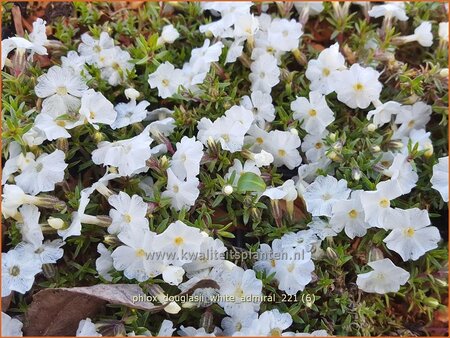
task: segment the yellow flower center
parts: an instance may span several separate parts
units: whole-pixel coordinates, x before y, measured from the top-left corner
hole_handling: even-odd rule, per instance
[[[348,214],[350,218],[354,219],[358,216],[358,212],[356,210],[352,209]]]
[[[324,68],[322,71],[322,74],[326,77],[330,75],[330,70],[328,68]]]
[[[415,124],[415,120],[412,120],[408,122],[408,126],[409,128],[413,128]]]
[[[66,122],[62,120],[58,120],[57,119],[56,124],[61,127],[65,127],[66,123]]]
[[[95,119],[96,114],[94,113],[96,112],[91,111],[89,114],[90,119]]]
[[[169,80],[165,79],[162,80],[162,84],[164,87],[168,87],[170,83]]]
[[[223,134],[222,137],[225,142],[229,142],[230,140],[230,138],[228,134]]]
[[[318,142],[315,144],[315,148],[317,149],[321,149],[322,147],[322,143]]]
[[[286,151],[282,149],[278,150],[278,154],[281,158],[282,157],[286,156]]]
[[[178,185],[174,185],[173,187],[173,191],[176,193],[180,192],[179,191],[179,189]]]
[[[409,228],[404,229],[404,235],[408,237],[413,237],[415,233],[415,230],[411,227],[407,227]]]
[[[125,214],[123,215],[125,216],[123,216],[126,223],[130,223],[132,219],[131,215],[127,213]]]
[[[317,115],[317,111],[314,109],[310,109],[312,110],[309,110],[308,114],[312,117],[316,116]]]
[[[257,136],[256,141],[258,144],[263,144],[264,140],[262,139],[264,138],[258,137]]]
[[[358,91],[362,91],[364,89],[364,85],[360,83],[357,83],[353,86],[354,90]]]
[[[327,193],[326,193],[322,195],[322,199],[326,201],[330,199],[331,199],[331,195]]]
[[[18,266],[15,266],[11,267],[9,272],[10,274],[10,275],[14,276],[18,276],[20,273],[20,268]]]
[[[273,259],[271,259],[270,262],[271,266],[274,267],[276,266],[276,261]]]
[[[291,264],[287,267],[287,271],[290,272],[292,272],[294,270],[295,266],[295,264],[291,263],[293,264]]]
[[[146,254],[144,250],[142,249],[137,249],[135,253],[136,256],[138,257],[142,257],[146,256]]]
[[[240,285],[236,287],[235,292],[235,296],[238,298],[242,298],[244,296],[244,292]]]
[[[175,245],[179,246],[180,245],[184,243],[184,241],[182,237],[176,237],[174,240]]]
[[[281,336],[282,332],[279,328],[273,328],[270,332],[270,336],[279,337]]]
[[[384,198],[379,201],[379,205],[383,208],[386,208],[390,206],[390,201],[388,199]]]
[[[56,90],[56,93],[59,95],[67,95],[68,93],[67,88],[63,86],[60,86],[62,87],[58,87]]]

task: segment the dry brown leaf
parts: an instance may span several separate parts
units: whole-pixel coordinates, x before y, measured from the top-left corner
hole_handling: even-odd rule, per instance
[[[163,305],[157,306],[149,302],[140,302],[132,303],[133,296],[146,296],[138,285],[130,284],[100,284],[94,286],[86,287],[46,289],[36,293],[33,297],[33,301],[29,307],[25,317],[23,330],[26,335],[39,336],[62,336],[67,335],[71,336],[75,335],[80,320],[94,316],[108,303],[122,305],[132,308],[150,311],[158,311],[164,309]]]
[[[167,304],[155,305],[150,302],[139,301],[133,302],[133,297],[138,297],[145,300],[146,295],[139,285],[131,284],[99,284],[88,287],[60,288],[47,289],[40,291],[33,296],[33,300],[26,313],[24,322],[23,331],[25,335],[38,336],[74,336],[80,321],[88,317],[92,317],[98,314],[107,303],[126,306],[130,308],[138,309],[153,312],[162,311]],[[195,289],[208,287],[215,288],[219,288],[218,284],[212,280],[206,279],[200,281],[194,285],[188,290],[178,295],[191,294]]]
[[[24,29],[22,23],[22,17],[20,9],[18,6],[14,6],[11,10],[12,15],[14,23],[15,29],[17,36],[22,37],[24,36]]]
[[[14,291],[12,291],[10,295],[5,297],[2,297],[1,304],[2,304],[1,308],[2,312],[6,312],[9,308],[11,303]]]

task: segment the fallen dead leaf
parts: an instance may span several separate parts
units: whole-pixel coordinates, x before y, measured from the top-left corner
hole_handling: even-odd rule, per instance
[[[90,287],[60,288],[42,290],[33,296],[33,300],[26,313],[23,330],[26,335],[37,336],[74,336],[80,320],[94,316],[108,303],[112,304],[123,305],[132,308],[150,311],[158,311],[163,309],[164,305],[157,306],[150,302],[132,302],[133,296],[145,296],[144,292],[138,285],[130,284],[100,284]]]
[[[14,23],[14,25],[16,33],[17,36],[22,37],[24,36],[24,29],[22,23],[22,17],[20,9],[18,6],[14,6],[11,10],[12,15]]]

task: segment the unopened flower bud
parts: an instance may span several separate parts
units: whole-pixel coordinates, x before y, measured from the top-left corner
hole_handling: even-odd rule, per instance
[[[122,320],[103,320],[105,321],[100,321],[95,324],[99,333],[100,333],[104,336],[114,337],[115,336],[125,336],[126,332],[124,324]]]
[[[225,185],[222,190],[224,194],[228,196],[232,194],[233,192],[233,187],[230,185]]]
[[[336,134],[335,133],[331,133],[330,132],[329,137],[332,142],[335,142],[336,140]]]
[[[342,156],[334,151],[331,151],[327,153],[327,157],[331,159],[332,161],[337,162],[342,162],[343,159]]]
[[[359,168],[353,168],[352,171],[352,177],[355,181],[359,181],[361,177],[361,172]]]
[[[96,143],[99,143],[104,140],[104,136],[101,132],[97,131],[95,133],[94,131],[93,138]]]
[[[434,152],[433,146],[430,144],[425,147],[426,151],[425,150],[424,155],[427,159],[428,158],[432,156]]]
[[[434,280],[436,284],[437,284],[441,287],[446,288],[448,287],[448,283],[444,280],[436,278],[434,279],[436,280]]]
[[[333,150],[338,151],[338,153],[341,149],[342,150],[343,145],[341,141],[339,141],[335,142],[332,146]]]
[[[59,230],[64,229],[67,225],[61,218],[51,217],[49,217],[47,223],[54,229]]]
[[[202,315],[200,319],[200,327],[204,328],[207,333],[210,332],[211,332],[211,328],[213,327],[213,314],[210,312],[212,311],[205,311]]]
[[[167,156],[163,155],[160,160],[160,163],[163,168],[169,165],[169,162]]]
[[[432,297],[426,297],[424,300],[424,304],[425,304],[433,308],[437,308],[440,304],[438,300]]]
[[[132,88],[127,88],[124,92],[125,96],[130,100],[136,100],[140,95],[140,94],[136,89]]]
[[[440,76],[444,78],[448,78],[449,72],[448,68],[445,68],[441,70],[439,74]]]
[[[176,314],[180,312],[181,311],[181,307],[175,302],[170,302],[164,309],[164,311],[170,314]]]
[[[298,136],[299,134],[297,129],[293,128],[292,128],[289,130],[291,134]]]
[[[389,142],[389,148],[394,149],[401,149],[405,146],[404,145],[400,140],[393,140]]]
[[[53,196],[49,195],[41,195],[39,196],[33,196],[34,198],[34,204],[41,207],[46,208],[54,209],[61,212],[65,210],[67,208],[66,203]]]
[[[69,148],[69,146],[68,139],[64,138],[58,138],[56,142],[56,148],[66,153],[68,152]]]
[[[371,147],[372,152],[380,152],[381,150],[381,148],[377,145]]]
[[[372,123],[371,123],[367,125],[367,131],[372,132],[374,132],[376,129],[376,125]]]
[[[384,257],[383,253],[380,249],[376,247],[372,247],[369,252],[368,261],[369,262],[377,261],[383,259],[384,259]]]
[[[104,238],[104,242],[105,244],[114,245],[120,244],[120,241],[116,235],[105,235]]]
[[[331,247],[327,247],[326,252],[327,257],[332,260],[335,261],[338,259],[338,255],[336,253]]]
[[[57,270],[56,264],[43,264],[42,267],[42,271],[45,277],[48,279],[55,277]]]

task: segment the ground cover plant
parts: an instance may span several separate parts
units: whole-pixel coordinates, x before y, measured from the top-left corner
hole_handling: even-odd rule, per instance
[[[448,315],[448,5],[442,2],[188,2],[133,2],[2,3],[2,335],[130,336],[134,335],[189,336],[406,335],[446,335]]]

